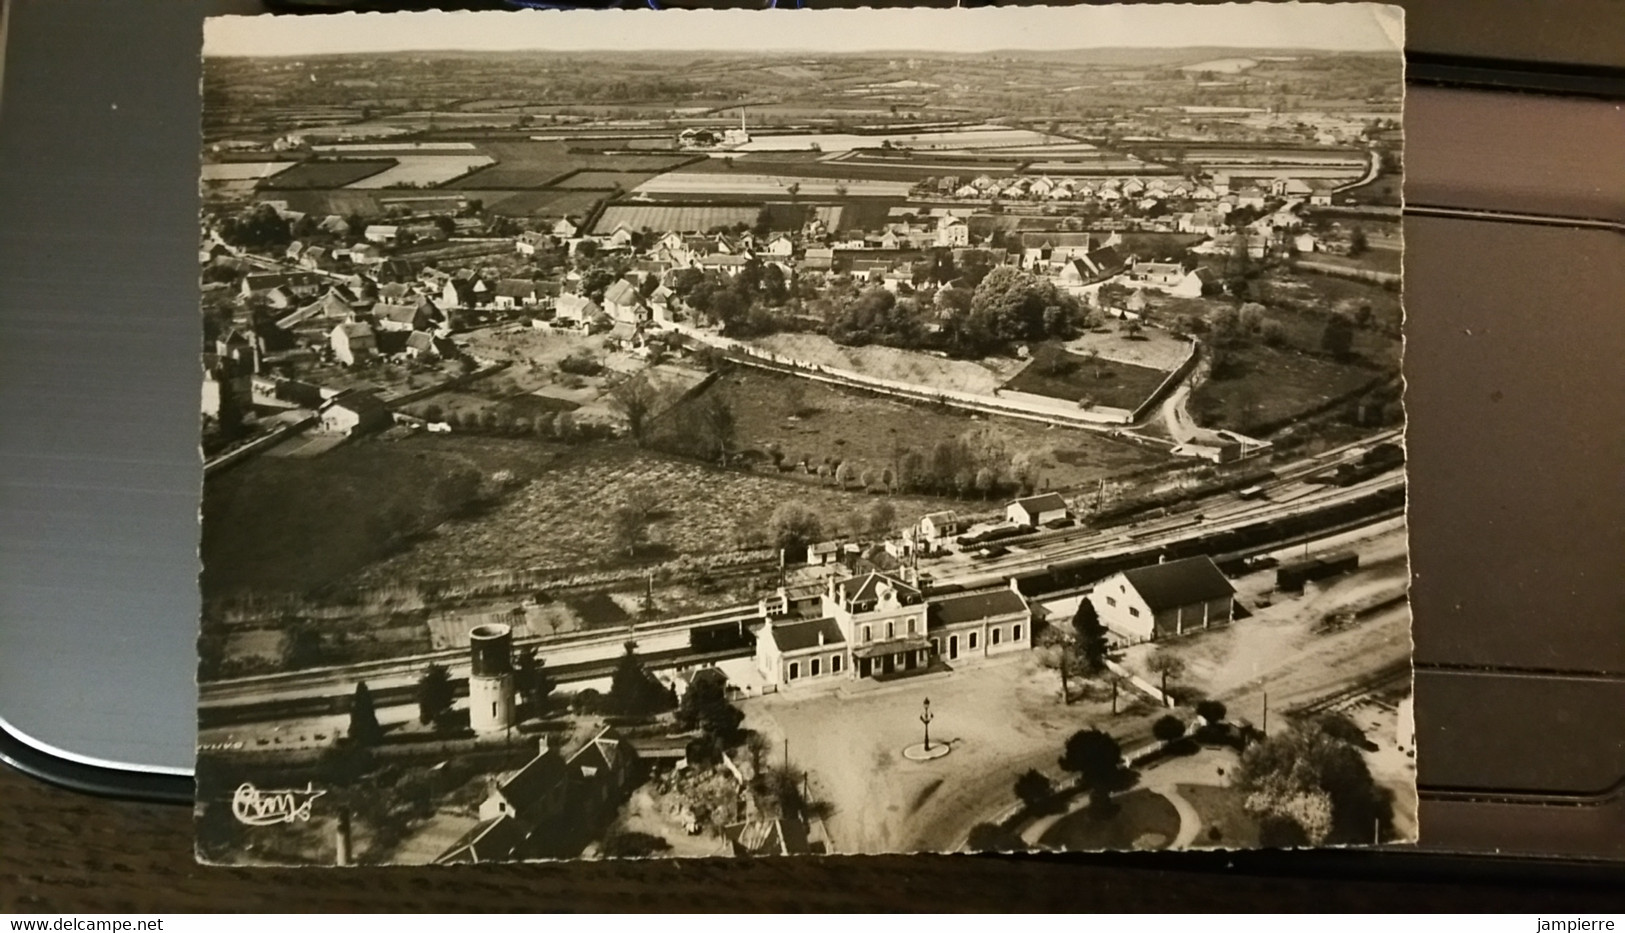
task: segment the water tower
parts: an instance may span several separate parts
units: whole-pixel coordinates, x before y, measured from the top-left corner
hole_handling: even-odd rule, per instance
[[[470,726],[476,734],[502,733],[516,724],[514,677],[512,663],[512,631],[509,625],[491,623],[479,625],[470,630],[471,670],[469,681],[469,706]]]

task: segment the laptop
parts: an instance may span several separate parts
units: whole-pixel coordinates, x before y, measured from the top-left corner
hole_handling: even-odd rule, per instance
[[[1564,4],[1477,3],[1469,23],[1453,4],[1412,0],[1409,15],[1405,236],[1409,485],[1422,845],[1404,852],[1176,857],[1190,866],[1394,870],[1615,872],[1625,868],[1625,539],[1625,435],[1622,431],[1625,270],[1625,127],[1617,113],[1625,88],[1625,23],[1614,0],[1565,0]],[[9,0],[0,32],[0,472],[0,758],[38,777],[88,792],[181,803],[191,800],[196,717],[198,418],[196,230],[199,33],[204,15],[263,12],[253,0],[153,4],[129,0]]]

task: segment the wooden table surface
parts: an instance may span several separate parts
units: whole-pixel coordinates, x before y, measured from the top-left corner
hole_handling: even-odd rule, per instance
[[[121,912],[642,911],[672,912],[973,911],[1531,911],[1572,913],[1625,909],[1625,893],[1595,885],[1500,880],[1494,884],[1339,877],[1289,877],[1191,870],[1192,860],[1179,856],[1145,856],[1129,867],[1083,857],[852,857],[579,863],[431,869],[215,869],[194,864],[190,808],[93,798],[46,785],[0,766],[0,912]]]

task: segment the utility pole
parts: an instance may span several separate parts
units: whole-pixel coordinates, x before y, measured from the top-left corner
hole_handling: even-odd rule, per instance
[[[1263,693],[1263,708],[1261,725],[1261,729],[1267,736],[1268,714],[1268,698],[1267,689]]]

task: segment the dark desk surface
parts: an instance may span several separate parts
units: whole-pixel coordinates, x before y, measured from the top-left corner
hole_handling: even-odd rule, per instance
[[[1446,884],[1211,875],[1176,870],[1105,867],[1061,859],[956,857],[781,859],[581,863],[435,869],[269,870],[211,869],[193,863],[190,809],[89,798],[36,782],[0,766],[0,912],[391,911],[719,911],[1162,911],[1463,911],[1562,912],[1615,911],[1625,908],[1625,893],[1590,887]]]

